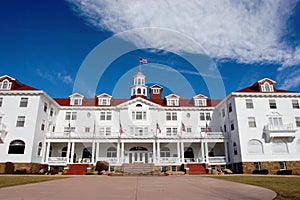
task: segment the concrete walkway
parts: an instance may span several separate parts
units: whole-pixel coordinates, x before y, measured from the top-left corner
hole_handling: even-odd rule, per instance
[[[228,199],[232,200],[249,199],[272,199],[277,195],[273,191],[258,187],[209,178],[204,176],[174,176],[160,177],[142,176],[132,177],[128,176],[122,177],[92,176],[75,176],[71,178],[44,182],[12,187],[0,188],[0,199],[7,200],[13,199],[15,200],[40,199],[38,200],[51,199],[60,200],[64,199],[69,200],[82,199],[86,200],[93,199],[120,200],[150,200],[155,199],[172,200],[176,199],[185,200],[208,199],[212,200],[219,199]]]

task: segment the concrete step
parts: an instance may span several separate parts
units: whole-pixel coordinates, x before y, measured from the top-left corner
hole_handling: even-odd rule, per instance
[[[124,163],[122,166],[122,172],[125,174],[149,174],[153,173],[154,169],[154,164],[152,163]]]

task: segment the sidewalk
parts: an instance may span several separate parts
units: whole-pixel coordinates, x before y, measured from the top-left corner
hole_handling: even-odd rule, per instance
[[[233,200],[248,199],[272,199],[277,195],[273,191],[254,186],[219,180],[201,176],[169,176],[165,177],[139,176],[134,177],[129,176],[121,177],[95,176],[75,176],[71,178],[44,182],[5,188],[0,188],[0,198],[5,200],[14,199],[39,199],[43,200],[48,199],[55,199],[59,200],[64,199],[72,200],[93,199],[122,200],[150,200],[155,199],[172,200],[176,199],[185,200],[208,199],[212,200],[219,199],[229,199]]]

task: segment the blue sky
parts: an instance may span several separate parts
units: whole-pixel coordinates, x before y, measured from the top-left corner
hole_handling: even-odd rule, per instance
[[[201,93],[212,98],[223,98],[224,94],[219,89],[224,86],[224,93],[226,94],[248,86],[263,78],[268,77],[276,81],[279,88],[300,92],[300,1],[235,1],[231,0],[198,2],[192,0],[182,4],[180,0],[165,1],[161,2],[156,1],[122,0],[118,1],[98,0],[83,1],[75,0],[70,1],[56,0],[3,0],[0,7],[0,75],[7,74],[33,87],[44,90],[52,97],[67,97],[76,90],[88,96],[105,92],[117,97],[129,98],[130,94],[130,86],[132,82],[132,77],[139,67],[139,58],[148,58],[148,64],[141,66],[149,84],[157,83],[165,87],[165,95],[172,92],[190,99],[194,93]],[[131,51],[123,53],[116,53],[119,49],[124,48],[117,45],[132,46]],[[198,67],[190,63],[191,55],[200,60]],[[143,29],[138,38],[131,30]],[[109,64],[103,64],[109,56],[115,57]],[[113,43],[117,40],[110,40],[116,36],[125,42]],[[106,41],[108,44],[105,49],[97,51]],[[92,58],[94,65],[85,66]],[[149,27],[155,27],[154,32],[149,32]],[[190,44],[184,41],[192,41],[196,45]],[[130,33],[124,36],[123,31]],[[172,35],[166,38],[165,33]]]

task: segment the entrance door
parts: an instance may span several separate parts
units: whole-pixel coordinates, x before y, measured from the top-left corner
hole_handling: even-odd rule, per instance
[[[148,156],[148,152],[142,151],[136,151],[134,152],[130,152],[128,153],[129,157],[129,163],[133,163],[137,162],[144,163],[148,163],[149,161]]]

